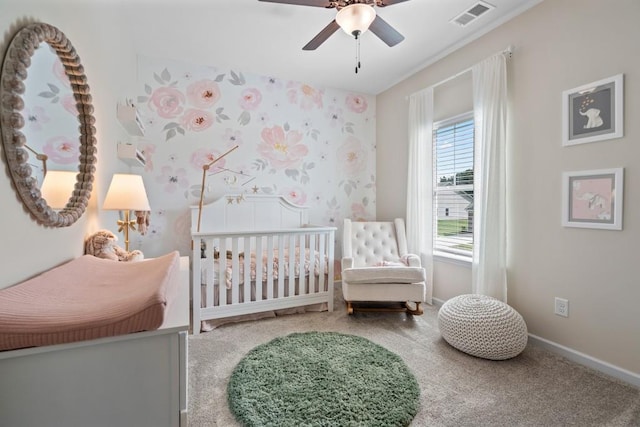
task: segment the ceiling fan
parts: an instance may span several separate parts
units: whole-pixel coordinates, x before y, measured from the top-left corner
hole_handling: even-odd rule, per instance
[[[404,36],[376,14],[374,6],[384,7],[409,0],[258,0],[260,1],[296,5],[330,8],[335,8],[338,12],[335,18],[308,43],[304,46],[302,50],[314,50],[327,40],[334,32],[341,28],[348,34],[352,35],[359,40],[360,35],[368,29],[389,46],[394,46],[404,40]]]

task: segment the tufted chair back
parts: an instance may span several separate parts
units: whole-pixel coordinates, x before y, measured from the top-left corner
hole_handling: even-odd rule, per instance
[[[346,219],[344,223],[343,256],[347,256],[353,258],[353,267],[374,266],[383,262],[398,262],[402,256],[407,255],[407,246],[404,223],[403,219],[396,219],[392,222],[356,222]]]
[[[404,303],[399,307],[385,307],[385,310],[405,310],[412,314],[422,314],[424,310],[419,306],[424,302],[431,303],[431,286],[426,284],[426,271],[421,265],[421,258],[416,254],[408,253],[406,234],[404,220],[399,218],[393,221],[381,222],[353,222],[348,219],[344,219],[343,238],[343,252],[341,262],[341,272],[342,292],[347,308],[347,312],[351,314],[356,310],[367,310],[359,304],[373,303]]]

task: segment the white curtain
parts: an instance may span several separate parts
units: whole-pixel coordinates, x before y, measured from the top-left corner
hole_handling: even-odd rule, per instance
[[[407,242],[409,251],[420,255],[427,275],[427,286],[432,287],[433,267],[432,203],[433,193],[433,153],[432,140],[433,118],[433,88],[432,87],[411,95],[409,101],[409,140],[408,163],[407,196],[407,218],[406,222]]]
[[[474,242],[472,272],[472,292],[494,297],[504,302],[507,300],[506,259],[506,140],[507,84],[506,57],[501,53],[484,60],[472,67],[473,95],[475,128],[474,179]]]

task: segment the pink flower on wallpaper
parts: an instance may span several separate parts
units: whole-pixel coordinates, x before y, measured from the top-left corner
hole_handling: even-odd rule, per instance
[[[241,131],[230,129],[232,128],[227,128],[223,136],[223,140],[226,146],[230,148],[236,145],[242,145],[242,135]]]
[[[351,218],[356,221],[366,221],[370,219],[370,216],[367,211],[365,206],[361,203],[357,202],[359,203],[353,203],[351,206]]]
[[[290,83],[288,86],[287,96],[290,102],[294,104],[298,104],[302,110],[308,111],[314,108],[323,108],[323,90],[318,90],[306,84],[302,84]]]
[[[286,199],[295,204],[302,206],[304,206],[307,200],[307,195],[302,189],[298,188],[292,188],[288,190],[284,195]]]
[[[349,176],[353,176],[364,170],[366,168],[367,158],[367,152],[361,142],[353,136],[349,136],[342,145],[338,148],[336,153],[338,164],[338,168]]]
[[[185,95],[174,87],[161,87],[154,90],[149,99],[148,105],[151,110],[156,112],[161,117],[166,119],[178,117],[184,110],[183,104],[185,103]]]
[[[184,168],[180,168],[174,169],[171,165],[166,165],[161,168],[160,175],[156,176],[156,181],[163,186],[164,191],[169,193],[173,193],[179,188],[187,188],[189,184],[186,174],[186,170]]]
[[[77,140],[70,139],[64,136],[58,136],[48,140],[43,147],[42,151],[48,156],[50,161],[60,164],[72,164],[78,162],[79,154],[79,141]]]
[[[202,171],[202,167],[206,164],[210,163],[216,159],[222,154],[218,151],[207,148],[201,148],[192,153],[191,157],[190,162],[193,168],[199,171]],[[226,157],[216,162],[209,171],[210,173],[220,168],[224,168]]]
[[[261,92],[257,89],[253,88],[248,88],[243,91],[240,98],[239,103],[240,107],[246,110],[252,111],[256,109],[260,104],[262,100],[262,96]]]
[[[298,166],[302,160],[308,153],[308,147],[301,143],[303,136],[299,131],[290,130],[285,133],[284,129],[280,126],[275,126],[271,128],[264,128],[261,133],[262,140],[258,147],[258,151],[263,158],[269,161],[272,166],[277,169],[284,169]]]
[[[190,104],[201,109],[208,108],[214,105],[221,97],[221,93],[217,83],[215,81],[208,79],[203,79],[190,84],[187,88],[186,93],[187,99]]]
[[[184,129],[198,132],[206,129],[210,127],[213,123],[215,119],[213,115],[207,111],[195,109],[188,109],[182,117],[181,122]]]
[[[347,108],[353,112],[358,113],[362,113],[366,110],[368,106],[366,98],[362,96],[354,94],[349,94],[346,98],[346,102]]]
[[[25,107],[24,112],[25,120],[28,124],[31,129],[35,131],[39,131],[42,130],[42,124],[50,121],[50,118],[47,114],[46,110],[43,107],[37,106],[32,109],[26,108]]]
[[[76,105],[76,101],[73,94],[68,94],[64,96],[63,96],[60,102],[64,109],[71,114],[75,116],[78,114],[78,110]]]
[[[154,170],[153,163],[153,155],[155,152],[156,148],[155,144],[147,143],[138,144],[138,148],[145,157],[145,166],[144,168],[145,172],[150,172]]]

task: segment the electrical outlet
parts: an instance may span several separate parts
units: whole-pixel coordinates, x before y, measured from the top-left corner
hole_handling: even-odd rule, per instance
[[[569,300],[557,297],[555,299],[555,314],[561,316],[565,317],[569,317]]]

